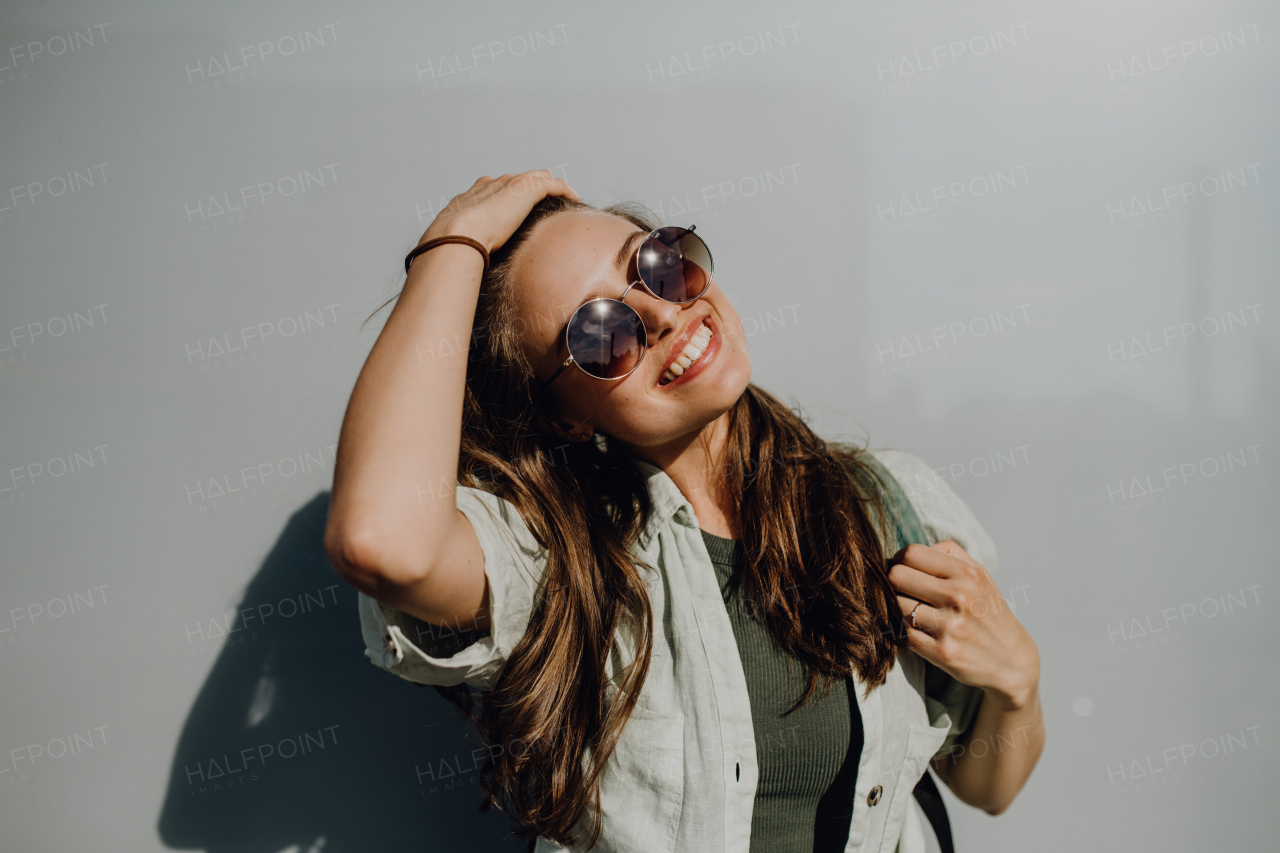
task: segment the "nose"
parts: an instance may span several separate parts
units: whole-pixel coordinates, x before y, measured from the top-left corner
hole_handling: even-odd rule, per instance
[[[632,287],[624,299],[642,317],[650,347],[668,335],[678,332],[678,319],[682,306],[653,296],[641,287]]]

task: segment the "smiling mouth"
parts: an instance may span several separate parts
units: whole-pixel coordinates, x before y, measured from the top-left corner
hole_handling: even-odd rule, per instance
[[[662,375],[659,384],[664,385],[674,381],[694,364],[703,354],[707,348],[713,336],[713,332],[704,320],[700,327],[690,339],[681,352]]]

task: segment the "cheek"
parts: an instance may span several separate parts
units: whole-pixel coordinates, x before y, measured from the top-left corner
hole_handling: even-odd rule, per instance
[[[742,394],[750,380],[750,370],[744,351],[722,354],[734,356],[726,359],[714,376],[705,377],[708,381],[696,395],[666,396],[641,393],[626,393],[623,388],[607,395],[595,405],[593,423],[597,428],[626,442],[639,446],[657,445],[700,429],[728,411]]]
[[[746,332],[743,319],[732,304],[726,299],[722,299],[715,302],[715,316],[725,336],[724,343],[733,345],[726,348],[745,355],[746,347]]]
[[[578,423],[587,422],[598,423],[601,412],[601,401],[598,395],[592,393],[592,389],[583,387],[589,380],[585,377],[573,376],[572,388],[560,389],[556,398],[559,412],[562,418]],[[571,366],[565,371],[578,373],[575,367]],[[564,382],[566,378],[563,374],[559,382]]]
[[[731,303],[725,302],[719,306],[720,310],[718,312],[723,323],[735,330],[741,331],[742,327],[742,321],[740,316]]]
[[[655,432],[661,431],[660,425],[670,422],[671,410],[645,392],[638,382],[635,389],[623,386],[587,388],[585,394],[576,389],[571,402],[566,398],[564,411],[577,421],[589,423],[597,429],[628,442],[648,444]],[[601,381],[592,381],[593,385],[604,386],[608,384]]]
[[[747,345],[748,335],[742,318],[730,307],[720,315],[723,335],[722,345],[716,377],[719,384],[740,384],[744,388],[750,376],[750,364]],[[743,379],[744,373],[747,378]]]

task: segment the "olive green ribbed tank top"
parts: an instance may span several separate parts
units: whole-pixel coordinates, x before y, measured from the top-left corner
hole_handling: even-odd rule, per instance
[[[779,646],[766,626],[754,617],[751,605],[736,587],[725,600],[747,683],[755,737],[759,777],[752,815],[750,845],[751,853],[774,853],[843,851],[847,841],[852,813],[857,767],[863,744],[863,732],[851,678],[834,686],[825,696],[813,695],[805,705],[789,714],[785,713],[804,692],[805,670]],[[721,587],[724,591],[741,558],[739,542],[701,532]]]
[[[746,679],[754,728],[759,776],[752,817],[750,847],[752,853],[775,853],[844,851],[847,842],[854,803],[857,769],[863,746],[863,728],[851,677],[821,697],[815,693],[805,705],[789,714],[785,713],[803,693],[805,678],[803,667],[780,647],[765,625],[753,617],[752,603],[728,583],[742,560],[740,542],[701,532],[722,590]],[[884,543],[887,558],[911,541],[926,541],[919,520],[893,476],[869,454],[862,454],[862,461],[879,475],[881,483],[862,482],[883,491],[892,519],[893,537]]]

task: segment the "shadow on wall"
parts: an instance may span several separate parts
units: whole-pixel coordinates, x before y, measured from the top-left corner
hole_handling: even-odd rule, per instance
[[[330,496],[322,492],[292,517],[249,586],[235,618],[203,627],[211,649],[220,648],[219,657],[189,714],[175,752],[166,798],[157,827],[162,841],[170,848],[242,853],[376,851],[386,853],[421,849],[521,853],[529,844],[510,836],[511,821],[494,810],[481,814],[478,771],[484,753],[462,717],[432,689],[407,682],[377,668],[364,656],[355,593],[328,565],[321,542]]]

